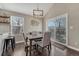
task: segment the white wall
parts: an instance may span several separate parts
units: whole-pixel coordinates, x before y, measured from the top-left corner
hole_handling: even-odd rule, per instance
[[[68,28],[69,32],[69,35],[68,44],[73,47],[78,48],[79,48],[79,4],[75,3],[77,4],[71,3],[73,4],[63,3],[55,3],[57,4],[53,4],[53,5],[46,16],[45,15],[44,21],[45,25],[44,23],[44,29],[42,30],[46,31],[47,29],[47,23],[46,25],[47,20],[48,20],[54,17],[65,14],[66,13],[68,13],[69,29]]]
[[[24,20],[24,25],[25,29],[24,30],[25,32],[38,31],[42,31],[42,20],[41,19],[37,19],[32,17],[26,17],[26,20]],[[38,26],[32,26],[31,23],[32,20],[34,20],[40,23],[39,24]]]
[[[0,34],[7,33],[5,32],[9,32],[9,24],[0,23]]]
[[[4,41],[2,37],[2,35],[0,35],[0,56],[1,56],[3,49]]]

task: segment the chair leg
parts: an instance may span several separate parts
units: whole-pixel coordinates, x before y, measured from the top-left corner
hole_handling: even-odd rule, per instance
[[[33,47],[33,49],[36,49],[36,43]]]
[[[28,48],[26,51],[26,56],[28,56]]]
[[[37,49],[37,45],[35,43],[35,49]]]
[[[48,45],[48,55],[50,55],[50,45]]]
[[[38,52],[38,45],[36,45],[36,49]]]
[[[6,53],[8,51],[7,48],[8,48],[9,40],[6,40]]]
[[[13,43],[13,39],[11,39],[11,47],[13,52],[14,50],[13,44],[15,43]]]
[[[51,41],[50,43],[50,51],[51,49]]]
[[[44,48],[42,46],[42,56],[43,54],[43,50]]]
[[[25,47],[26,56],[28,56],[28,47]]]
[[[33,56],[35,53],[36,45],[32,45],[31,47],[33,48],[30,50],[33,50]]]
[[[36,52],[38,52],[38,45],[36,45]]]

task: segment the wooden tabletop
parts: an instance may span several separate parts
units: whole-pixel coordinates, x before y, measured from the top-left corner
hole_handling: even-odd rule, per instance
[[[41,35],[28,35],[28,39],[30,40],[37,39],[43,38],[43,35],[39,34]]]

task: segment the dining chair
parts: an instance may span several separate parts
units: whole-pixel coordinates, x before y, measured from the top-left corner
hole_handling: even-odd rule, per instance
[[[27,34],[26,37],[24,33],[23,32],[23,37],[25,41],[24,45],[25,43],[25,48],[26,56],[27,56],[29,51],[30,43],[28,39],[28,38]],[[36,49],[36,44],[33,40],[32,45],[32,47]]]
[[[45,47],[46,49],[47,47],[49,55],[50,53],[50,52],[51,40],[50,42],[51,33],[49,32],[45,32],[43,36],[43,37],[42,41],[37,42],[37,51],[39,46],[40,47],[42,48],[42,54]]]

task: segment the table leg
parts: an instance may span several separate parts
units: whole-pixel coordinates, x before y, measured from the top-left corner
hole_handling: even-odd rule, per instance
[[[4,40],[3,50],[2,55],[3,57],[5,49],[6,41]]]
[[[12,38],[11,41],[11,46],[13,51],[14,51],[15,45],[15,38]]]
[[[30,57],[31,55],[31,50],[32,44],[32,40],[30,40]]]
[[[11,39],[11,47],[14,52],[14,48],[13,46],[14,42],[13,44],[13,39]]]
[[[6,52],[9,50],[7,50],[9,42],[11,41],[7,40],[6,41]]]
[[[13,46],[15,49],[15,36],[13,39]]]

